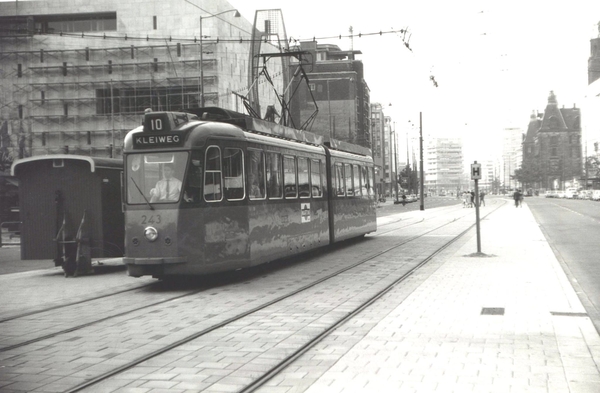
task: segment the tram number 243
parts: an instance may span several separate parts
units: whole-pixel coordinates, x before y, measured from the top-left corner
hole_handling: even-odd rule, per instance
[[[157,224],[161,223],[161,216],[159,215],[153,215],[149,216],[143,215],[142,218],[141,225],[152,224]]]

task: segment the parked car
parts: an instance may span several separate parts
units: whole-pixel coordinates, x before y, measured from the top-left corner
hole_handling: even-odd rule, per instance
[[[564,197],[568,199],[577,199],[579,195],[577,188],[569,187],[571,188],[567,188],[564,192]]]
[[[600,190],[593,190],[592,193],[592,200],[596,201],[600,201]]]
[[[591,200],[592,198],[593,190],[582,190],[578,192],[580,193],[579,194],[578,198],[581,199]]]

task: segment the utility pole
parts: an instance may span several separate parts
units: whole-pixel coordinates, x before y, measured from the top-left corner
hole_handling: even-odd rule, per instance
[[[393,123],[394,127],[393,135],[394,137],[394,161],[395,173],[394,180],[393,180],[395,184],[395,193],[396,195],[394,204],[398,204],[399,202],[398,175],[397,154],[397,140],[395,130],[395,122]]]
[[[424,210],[424,178],[423,157],[423,150],[422,117],[422,112],[419,113],[420,133],[420,211]]]
[[[478,180],[481,179],[481,165],[475,161],[471,166],[471,179],[474,180],[475,190],[474,189],[475,196],[474,203],[475,201],[476,223],[477,249],[477,254],[481,254],[481,245],[480,228],[479,205],[480,202],[479,199]]]

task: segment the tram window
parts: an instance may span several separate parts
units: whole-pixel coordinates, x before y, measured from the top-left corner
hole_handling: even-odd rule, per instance
[[[265,161],[263,151],[250,149],[248,151],[249,160],[248,179],[249,199],[264,199],[265,197],[266,184],[265,175]]]
[[[200,152],[192,152],[192,158],[191,163],[188,170],[188,173],[184,195],[184,201],[192,203],[201,201],[201,195],[203,178],[202,163],[200,155]]]
[[[311,160],[311,173],[312,195],[314,197],[322,197],[321,172],[321,160]]]
[[[278,153],[270,152],[266,154],[266,172],[268,184],[268,195],[270,199],[277,199],[282,198],[283,194],[282,189],[283,181],[282,183],[283,171],[282,173],[281,155]]]
[[[173,153],[151,153],[153,154],[148,154],[144,155],[144,163],[147,164],[158,164],[173,163],[175,160],[175,154]]]
[[[352,165],[350,164],[345,164],[344,167],[345,183],[346,191],[346,195],[348,196],[352,196],[354,195],[354,191],[352,182],[353,178],[352,169]]]
[[[221,156],[221,152],[219,148],[215,146],[211,146],[206,149],[205,166],[204,193],[204,199],[207,201],[220,201],[222,198],[222,187]]]
[[[361,166],[361,191],[363,196],[366,197],[371,197],[370,190],[368,171],[368,167],[364,166]]]
[[[361,181],[360,177],[361,173],[358,165],[353,165],[353,176],[354,194],[357,196],[361,196]]]
[[[296,169],[296,162],[295,157],[291,156],[284,156],[283,164],[284,182],[285,198],[297,198],[297,192]]]
[[[311,196],[310,182],[309,175],[309,159],[304,157],[298,157],[297,162],[298,184],[299,196],[302,198],[307,198]]]
[[[345,196],[345,189],[344,172],[344,168],[342,164],[340,163],[336,163],[334,167],[335,176],[334,174],[335,183],[334,186],[336,190],[336,194],[339,198]]]
[[[375,195],[375,187],[374,189],[375,179],[374,168],[372,167],[370,167],[368,171],[369,179],[369,195],[372,197],[376,196]]]
[[[188,157],[186,152],[178,152],[176,153],[165,153],[131,154],[127,155],[127,164],[126,168],[127,174],[126,182],[127,192],[127,202],[132,204],[147,203],[161,203],[178,201],[180,197],[182,184],[180,179],[183,179],[186,165]]]
[[[321,196],[323,196],[328,190],[328,182],[326,177],[327,175],[327,171],[326,164],[322,161],[320,162],[321,184]]]
[[[243,151],[238,148],[225,148],[223,155],[223,168],[224,182],[225,196],[227,200],[238,200],[243,199],[245,195],[244,180],[243,176],[244,168]]]

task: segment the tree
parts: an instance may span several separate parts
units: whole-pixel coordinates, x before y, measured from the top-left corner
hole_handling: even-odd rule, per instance
[[[494,193],[498,193],[500,189],[501,185],[501,181],[499,177],[495,176],[492,182],[492,190]]]
[[[585,173],[587,178],[594,178],[599,179],[600,177],[600,158],[596,156],[590,156],[586,158],[585,165],[586,173]]]
[[[541,182],[542,178],[540,165],[537,160],[529,160],[531,161],[524,162],[521,168],[515,170],[514,178],[523,184],[523,188],[529,188],[526,186],[533,186],[537,183]]]

